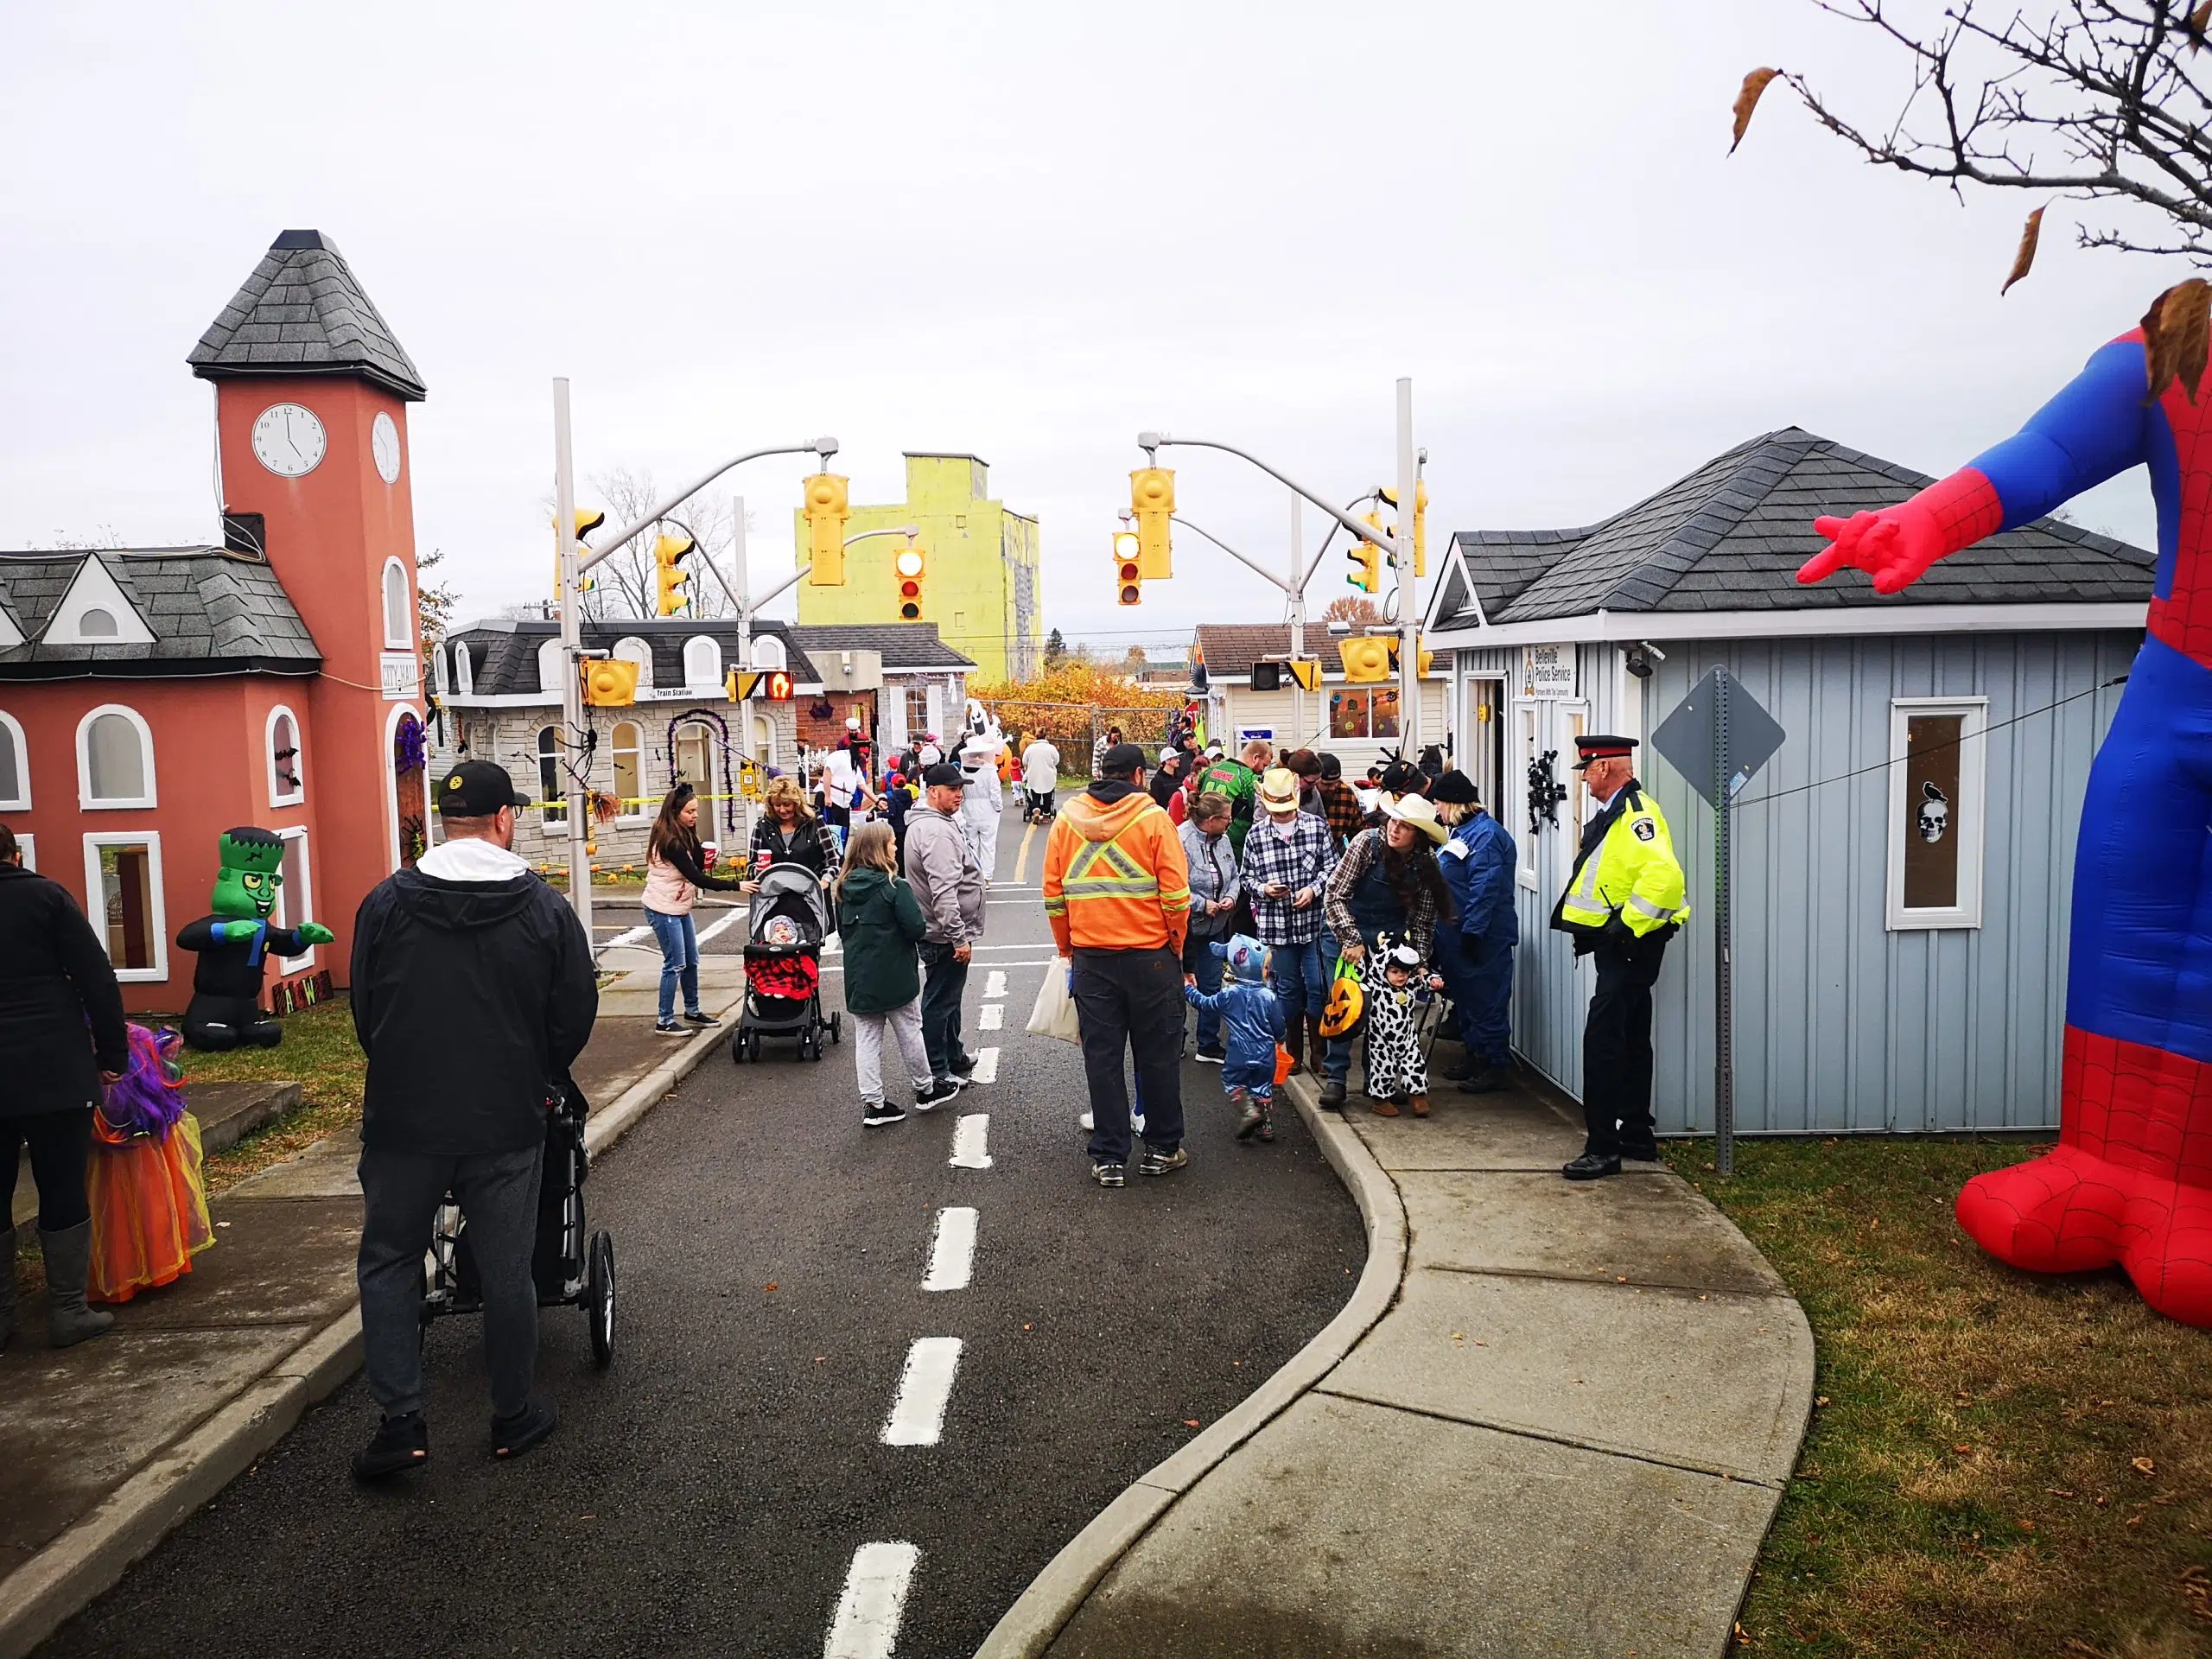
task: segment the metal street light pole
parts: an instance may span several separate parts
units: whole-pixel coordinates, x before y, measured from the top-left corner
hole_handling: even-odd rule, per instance
[[[1418,582],[1414,550],[1414,527],[1417,512],[1418,473],[1413,433],[1411,378],[1400,378],[1396,383],[1398,468],[1398,507],[1393,556],[1397,579],[1400,615],[1401,757],[1410,760],[1417,756],[1421,741],[1421,715],[1418,654],[1419,624]]]
[[[1303,558],[1302,530],[1302,506],[1297,494],[1290,495],[1289,581],[1286,585],[1290,610],[1291,656],[1294,664],[1304,659],[1305,597],[1306,569]],[[1307,742],[1304,685],[1294,669],[1293,683],[1294,747],[1303,747]]]

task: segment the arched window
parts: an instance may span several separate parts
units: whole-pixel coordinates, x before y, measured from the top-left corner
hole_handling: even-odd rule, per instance
[[[95,607],[87,608],[79,613],[77,623],[77,633],[83,638],[116,638],[119,636],[119,626],[114,613],[106,608]]]
[[[434,646],[430,651],[433,689],[439,696],[449,696],[450,687],[447,654],[442,646]]]
[[[156,804],[155,764],[150,729],[137,711],[122,705],[105,705],[90,712],[79,725],[77,735],[81,809],[153,808]]]
[[[788,661],[784,642],[774,634],[754,637],[750,643],[751,667],[757,669],[788,669]]]
[[[467,643],[456,642],[452,646],[454,693],[465,696],[473,695],[473,667],[471,653]]]
[[[397,557],[388,559],[384,569],[382,588],[385,645],[391,649],[406,649],[413,643],[413,630],[410,610],[409,586],[404,568]]]
[[[0,810],[29,811],[32,804],[26,739],[22,726],[13,716],[0,711]]]
[[[563,691],[563,677],[564,664],[564,652],[562,641],[556,638],[544,642],[538,649],[538,677],[540,690],[559,696]]]
[[[610,653],[613,659],[630,662],[639,665],[638,686],[642,690],[652,688],[654,683],[652,647],[646,640],[634,636],[627,636],[618,640]]]
[[[266,729],[270,802],[272,806],[296,804],[303,801],[303,775],[298,722],[291,709],[280,704],[269,713]]]
[[[619,799],[618,815],[624,817],[650,817],[650,806],[643,798],[645,793],[640,728],[634,722],[622,721],[612,728],[611,741],[615,794]]]
[[[550,725],[539,730],[537,739],[540,799],[543,805],[543,822],[549,826],[565,823],[565,807],[558,804],[565,798],[563,753],[557,728]]]
[[[721,650],[718,642],[710,637],[701,635],[687,639],[682,651],[686,688],[705,689],[719,686],[722,680]]]

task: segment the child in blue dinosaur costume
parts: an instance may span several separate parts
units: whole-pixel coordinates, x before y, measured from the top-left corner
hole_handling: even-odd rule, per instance
[[[1230,1101],[1240,1111],[1236,1138],[1273,1141],[1272,1104],[1279,1046],[1287,1033],[1287,1020],[1274,994],[1265,982],[1268,947],[1250,936],[1238,935],[1211,944],[1210,950],[1224,960],[1230,977],[1217,994],[1200,993],[1192,979],[1186,977],[1185,998],[1193,1007],[1215,1011],[1221,1016],[1225,1052],[1222,1079]]]
[[[268,956],[294,957],[335,938],[328,928],[310,921],[290,929],[271,927],[269,921],[282,882],[283,841],[270,831],[249,826],[226,830],[219,841],[219,871],[210,898],[213,913],[187,925],[175,938],[178,949],[198,953],[193,994],[183,1024],[185,1040],[196,1050],[219,1052],[248,1045],[273,1048],[282,1041],[282,1026],[260,1010]]]

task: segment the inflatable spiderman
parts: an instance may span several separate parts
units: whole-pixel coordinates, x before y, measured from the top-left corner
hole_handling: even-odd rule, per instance
[[[2058,1147],[2047,1156],[1970,1180],[1955,1205],[1960,1224],[1989,1253],[2023,1269],[2059,1273],[2121,1265],[2153,1308],[2195,1325],[2212,1325],[2212,413],[2176,382],[2154,387],[2142,329],[2108,343],[2019,433],[1898,506],[1815,522],[1834,544],[1803,565],[1797,580],[1817,582],[1847,565],[1869,571],[1878,593],[1899,593],[1944,556],[2049,512],[2071,497],[2139,463],[2148,467],[2158,517],[2158,550],[2145,641],[2090,776],[2075,863]]]

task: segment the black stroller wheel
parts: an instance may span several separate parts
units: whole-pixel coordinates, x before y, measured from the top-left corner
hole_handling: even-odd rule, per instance
[[[614,1249],[610,1233],[603,1230],[594,1232],[588,1240],[585,1306],[594,1363],[602,1370],[611,1364],[613,1351],[616,1290]]]
[[[835,1044],[842,1045],[842,1014],[834,1014],[830,1017],[829,1027],[831,1040]]]
[[[760,1058],[761,1051],[760,1040],[758,1032],[747,1033],[747,1058],[749,1062],[758,1063]]]
[[[733,1031],[730,1040],[730,1053],[733,1064],[745,1064],[747,1059],[747,1033],[741,1029]]]

